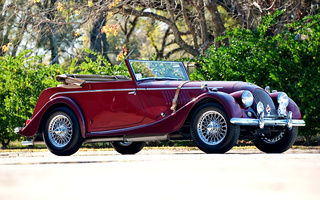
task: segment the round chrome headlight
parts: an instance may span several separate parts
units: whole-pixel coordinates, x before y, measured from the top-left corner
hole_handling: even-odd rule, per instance
[[[289,99],[286,93],[282,92],[278,95],[277,100],[280,106],[282,104],[286,106],[284,107],[287,107],[289,103]]]
[[[242,102],[245,107],[247,108],[251,106],[252,106],[253,102],[253,96],[251,92],[246,90],[242,93],[241,98]]]
[[[257,105],[257,113],[259,114],[264,112],[264,106],[262,102],[260,100]]]

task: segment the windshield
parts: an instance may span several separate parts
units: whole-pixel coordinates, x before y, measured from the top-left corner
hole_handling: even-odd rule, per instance
[[[164,61],[154,61],[134,60],[128,60],[134,73],[135,77],[137,81],[144,80],[189,80],[189,78],[182,62]]]

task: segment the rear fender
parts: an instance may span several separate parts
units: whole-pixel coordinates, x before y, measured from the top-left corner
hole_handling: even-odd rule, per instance
[[[41,122],[43,118],[47,114],[53,109],[60,106],[65,106],[70,108],[76,115],[78,119],[80,127],[81,134],[84,139],[85,137],[86,129],[84,116],[80,108],[75,101],[67,97],[58,97],[51,100],[44,105],[33,117],[28,125],[21,130],[20,134],[27,137],[32,136],[36,134],[39,128]]]

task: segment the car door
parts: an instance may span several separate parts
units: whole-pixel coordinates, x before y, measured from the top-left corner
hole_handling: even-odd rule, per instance
[[[143,121],[145,114],[145,112],[137,91],[133,82],[134,81],[117,81],[107,82],[91,83],[91,118],[90,120],[92,131],[101,131],[117,129],[122,128],[126,128],[137,124]]]
[[[178,87],[181,83],[184,83],[181,81],[159,81],[155,82],[151,82],[147,85],[147,89],[150,100],[151,101],[155,111],[157,119],[161,119],[166,116],[168,116],[173,113],[172,112],[171,108],[173,99],[175,96],[176,91]],[[191,101],[191,98],[188,90],[181,90],[178,97],[177,106],[179,108],[190,101]]]

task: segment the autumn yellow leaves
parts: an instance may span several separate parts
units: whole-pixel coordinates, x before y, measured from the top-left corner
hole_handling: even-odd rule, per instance
[[[6,43],[8,44],[2,46],[1,49],[4,54],[8,49],[9,48],[12,46],[12,43],[8,42],[10,43]]]

